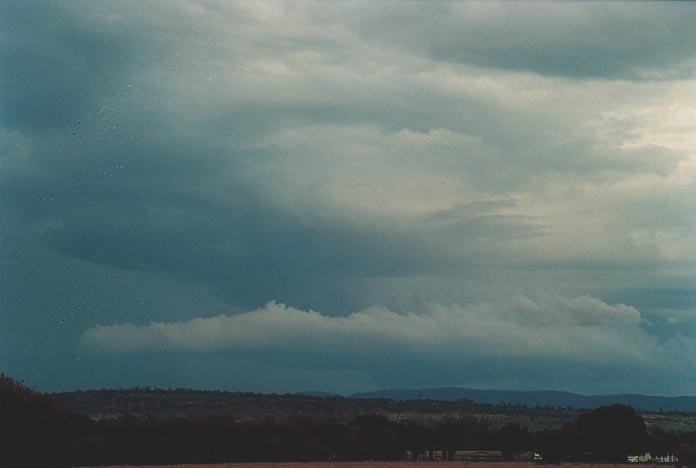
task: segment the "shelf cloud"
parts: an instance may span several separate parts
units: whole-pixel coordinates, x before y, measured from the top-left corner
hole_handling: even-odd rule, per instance
[[[375,378],[387,366],[405,369],[411,366],[419,368],[431,362],[455,366],[470,365],[480,360],[506,365],[513,361],[528,360],[527,366],[550,371],[554,366],[595,364],[620,370],[647,367],[656,370],[670,352],[643,328],[643,319],[635,308],[621,304],[610,305],[589,296],[570,298],[548,295],[533,301],[525,296],[516,296],[499,303],[484,303],[468,306],[431,304],[418,312],[398,313],[383,307],[372,307],[343,316],[328,316],[312,310],[304,311],[272,301],[260,308],[236,314],[201,317],[175,322],[154,322],[147,325],[120,324],[94,327],[84,331],[80,344],[90,351],[114,354],[191,352],[196,353],[238,352],[269,363],[279,359],[301,368],[320,368],[328,365],[346,370],[361,371]]]

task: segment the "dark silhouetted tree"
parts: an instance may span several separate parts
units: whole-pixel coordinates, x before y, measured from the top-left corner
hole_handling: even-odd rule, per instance
[[[598,408],[580,416],[572,428],[573,436],[584,452],[590,452],[595,459],[620,462],[626,460],[627,454],[646,451],[648,440],[646,427],[643,419],[630,407],[622,405],[612,405]]]
[[[504,457],[512,459],[519,455],[520,453],[531,450],[531,437],[527,428],[523,428],[518,424],[512,423],[501,428],[498,433],[499,445]]]
[[[74,416],[66,409],[54,404],[46,397],[18,382],[0,373],[0,466],[19,468],[24,467],[61,467],[70,466],[73,442],[81,424],[85,423],[82,418]]]

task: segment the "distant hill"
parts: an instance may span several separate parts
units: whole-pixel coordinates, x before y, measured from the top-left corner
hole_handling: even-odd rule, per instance
[[[75,412],[97,420],[128,414],[145,417],[168,418],[184,417],[227,416],[239,420],[252,420],[269,417],[282,420],[295,417],[307,417],[349,421],[359,415],[370,414],[383,415],[394,421],[414,421],[421,424],[434,424],[444,419],[476,417],[485,419],[490,426],[496,429],[512,422],[531,429],[555,429],[575,419],[586,409],[617,402],[622,402],[643,410],[642,415],[647,424],[677,431],[696,431],[696,415],[694,397],[672,398],[633,395],[597,396],[592,397],[564,392],[516,392],[479,390],[451,387],[447,388],[408,390],[389,390],[347,397],[318,394],[270,394],[184,389],[167,390],[151,388],[81,391],[47,394],[51,400]],[[661,407],[665,412],[659,413]]]
[[[326,392],[320,391],[302,391],[300,392],[295,392],[294,395],[303,396],[313,397],[326,398],[341,398],[342,395],[335,393]]]
[[[669,411],[696,412],[696,397],[690,396],[683,396],[671,397],[634,394],[596,395],[588,395],[559,391],[520,391],[473,389],[458,387],[443,387],[439,388],[403,389],[392,389],[363,393],[352,394],[351,398],[385,398],[399,401],[408,400],[430,400],[449,401],[468,400],[481,404],[498,405],[502,404],[521,405],[530,407],[541,406],[570,407],[580,409],[593,409],[601,406],[615,404],[625,404],[644,411]]]
[[[179,389],[167,390],[152,388],[138,388],[134,389],[95,390],[55,393],[48,395],[53,401],[69,408],[76,413],[88,415],[96,419],[107,418],[124,414],[161,417],[180,417],[222,414],[242,419],[252,419],[269,416],[283,419],[296,416],[307,416],[347,420],[361,414],[407,415],[448,415],[478,413],[486,413],[490,411],[486,405],[477,405],[469,401],[460,400],[454,401],[401,401],[365,398],[350,398],[318,392],[310,392],[295,394],[273,394]],[[574,414],[564,415],[563,418],[573,418]]]

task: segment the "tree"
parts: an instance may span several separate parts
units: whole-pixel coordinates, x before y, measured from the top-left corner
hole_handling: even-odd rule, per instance
[[[0,466],[25,467],[64,467],[69,466],[74,435],[84,421],[64,408],[54,404],[46,397],[5,375],[0,372]]]
[[[692,468],[696,467],[696,449],[688,444],[683,444],[678,448],[677,455],[678,460],[675,466],[677,468]]]
[[[590,412],[581,415],[573,426],[573,435],[583,451],[592,453],[594,459],[600,459],[608,461],[625,461],[627,454],[642,452],[647,448],[648,439],[646,427],[643,419],[631,407],[623,405],[612,405],[598,408]]]
[[[505,426],[500,429],[498,435],[499,443],[503,456],[507,458],[513,459],[522,452],[529,450],[531,443],[531,438],[528,429],[521,427],[519,424],[513,423]]]

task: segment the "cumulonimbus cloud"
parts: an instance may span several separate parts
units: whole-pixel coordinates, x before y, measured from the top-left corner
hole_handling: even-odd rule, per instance
[[[232,376],[214,383],[229,387],[238,371],[223,354],[235,355],[249,367],[264,359],[271,370],[299,365],[365,370],[375,382],[432,384],[434,363],[444,363],[439,383],[465,382],[465,372],[484,374],[496,363],[514,361],[519,373],[502,384],[496,368],[488,381],[497,386],[535,385],[549,388],[631,390],[694,391],[693,355],[696,254],[696,131],[696,83],[694,9],[687,5],[551,4],[385,4],[205,3],[182,0],[159,3],[67,3],[25,2],[3,5],[1,60],[11,77],[0,84],[3,113],[0,135],[3,246],[0,303],[3,343],[0,361],[54,389],[106,384],[109,374],[120,385],[138,384],[146,374],[158,385],[170,384],[187,358],[209,377],[226,368]],[[72,354],[74,335],[95,324],[108,324],[86,330],[81,340],[106,372],[93,374]],[[250,310],[274,297],[316,312],[273,304]],[[615,371],[632,363],[641,368],[624,379]],[[544,290],[570,296],[514,296]],[[272,389],[287,389],[287,377],[281,372]],[[643,379],[650,366],[665,379]],[[530,375],[550,361],[564,364]],[[638,307],[608,304],[583,293]],[[338,379],[324,389],[345,391]],[[243,314],[211,316],[237,307]],[[222,363],[214,372],[206,367],[215,357]],[[142,361],[127,353],[151,353]],[[135,378],[114,368],[134,369]]]

